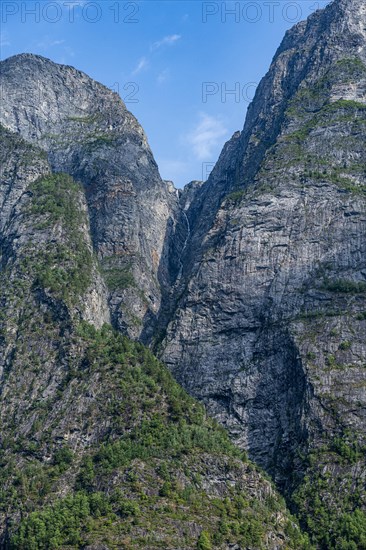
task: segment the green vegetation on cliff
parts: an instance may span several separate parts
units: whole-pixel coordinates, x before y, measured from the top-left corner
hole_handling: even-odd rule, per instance
[[[366,453],[364,448],[359,451],[344,438],[337,438],[329,449],[324,448],[309,455],[310,466],[302,483],[293,496],[298,516],[304,528],[311,533],[311,539],[316,548],[323,550],[333,549],[348,550],[362,550],[366,548],[366,515],[364,510],[365,502],[365,487],[363,478],[350,474],[349,467],[362,469],[362,459]]]
[[[34,429],[32,437],[33,445],[26,458],[20,459],[24,451],[19,444],[11,454],[3,448],[2,461],[8,465],[3,469],[1,511],[22,510],[23,520],[13,523],[10,532],[11,546],[19,549],[76,548],[96,542],[107,544],[109,548],[174,548],[177,543],[187,548],[206,548],[209,540],[216,549],[229,542],[266,549],[268,534],[282,532],[289,548],[307,548],[308,544],[272,487],[229,440],[226,432],[206,416],[204,408],[186,394],[159,361],[142,345],[133,343],[106,326],[100,331],[85,323],[81,323],[72,337],[72,347],[80,349],[80,354],[73,366],[73,376],[62,382],[62,392],[58,392],[52,404],[51,421],[45,437],[41,421]],[[79,430],[89,434],[91,441],[83,447],[59,436],[73,423],[76,410],[71,404],[77,402],[84,404],[90,401],[80,421]],[[43,409],[42,401],[34,404],[36,412]],[[41,460],[45,454],[53,456],[51,462]],[[8,439],[8,448],[14,446]]]
[[[19,247],[4,260],[5,268],[1,273],[0,299],[3,305],[1,350],[7,360],[0,398],[0,416],[2,427],[0,450],[0,518],[7,531],[3,536],[5,547],[24,550],[41,550],[63,548],[81,548],[93,544],[105,544],[109,549],[126,548],[223,548],[230,543],[257,548],[273,548],[273,540],[290,549],[307,548],[308,542],[271,484],[230,441],[225,431],[205,415],[205,409],[182,390],[165,367],[144,347],[127,339],[107,325],[99,329],[82,320],[83,297],[91,282],[97,263],[91,251],[80,187],[65,174],[41,176],[28,186],[28,194],[20,212],[24,236]]]

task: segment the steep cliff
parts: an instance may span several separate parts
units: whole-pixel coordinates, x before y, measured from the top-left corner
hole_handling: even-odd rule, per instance
[[[249,456],[268,471],[296,507],[321,548],[365,547],[366,520],[359,521],[356,510],[365,508],[366,312],[366,9],[363,1],[338,0],[288,31],[248,111],[244,129],[228,142],[209,180],[200,189],[194,207],[197,215],[185,251],[185,278],[181,285],[181,296],[160,347],[162,358],[187,390],[206,403],[209,411],[227,428],[237,445],[249,451]],[[364,526],[352,538],[346,522]]]
[[[67,174],[52,171],[44,151],[1,127],[0,156],[1,165],[0,300],[1,307],[0,330],[0,547],[33,550],[64,548],[106,549],[111,548],[218,548],[227,549],[237,545],[260,548],[307,547],[306,540],[273,487],[230,441],[226,433],[207,417],[204,409],[181,389],[164,366],[145,348],[114,332],[109,323],[108,295],[91,242],[84,188]]]
[[[178,209],[178,194],[169,182],[162,182],[140,127],[117,97],[83,74],[35,56],[26,55],[6,60],[1,66],[3,101],[0,150],[1,172],[0,201],[0,411],[1,433],[0,547],[6,548],[40,549],[53,548],[197,548],[251,546],[258,548],[307,547],[307,541],[269,481],[232,445],[224,431],[207,418],[204,409],[185,394],[162,365],[144,348],[113,331],[109,324],[136,336],[153,324],[160,298],[171,283],[168,265],[169,239],[184,216]],[[139,314],[131,318],[130,302]],[[184,249],[185,236],[176,249]],[[150,306],[144,293],[151,291]]]
[[[21,54],[1,62],[1,102],[0,121],[4,126],[45,151],[52,171],[67,173],[83,184],[87,198],[93,245],[107,282],[112,320],[116,327],[134,337],[139,337],[146,324],[151,323],[160,307],[161,289],[165,288],[164,272],[159,270],[166,234],[178,200],[177,192],[172,185],[162,181],[143,130],[117,94],[71,67],[56,64],[39,56]]]

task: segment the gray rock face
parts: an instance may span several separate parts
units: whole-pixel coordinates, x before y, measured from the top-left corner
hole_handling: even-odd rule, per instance
[[[177,192],[172,186],[162,181],[142,128],[127,109],[118,95],[72,67],[58,65],[38,56],[26,54],[8,59],[1,63],[1,111],[0,122],[8,129],[46,151],[52,170],[66,172],[83,183],[86,192],[93,242],[110,291],[109,301],[112,318],[116,326],[131,336],[138,337],[160,309],[161,291],[167,281],[159,280],[159,266],[163,250],[167,225],[178,200]]]
[[[185,278],[180,299],[162,345],[162,357],[177,378],[191,393],[205,402],[211,414],[227,427],[238,445],[249,450],[249,455],[271,473],[280,485],[289,487],[304,467],[297,454],[319,446],[349,427],[363,438],[365,433],[365,392],[366,328],[363,313],[366,309],[366,197],[365,176],[366,154],[366,14],[364,2],[333,2],[287,33],[249,109],[243,132],[235,134],[226,146],[210,178],[201,188],[194,204],[195,220],[185,252]]]
[[[102,324],[108,323],[107,293],[93,253],[84,189],[66,174],[52,173],[44,151],[0,126],[0,220],[0,445],[1,467],[0,548],[86,548],[97,550],[120,547],[157,548],[194,550],[203,529],[209,529],[217,548],[225,549],[242,546],[241,541],[253,540],[254,546],[273,550],[296,547],[304,540],[299,528],[270,482],[231,444],[226,435],[207,416],[203,408],[183,391],[149,351]],[[225,527],[226,507],[237,519],[231,528]],[[108,504],[94,513],[94,503],[101,500]],[[175,489],[189,496],[179,499]],[[193,491],[197,491],[197,500],[192,498]]]
[[[84,246],[98,257],[99,268],[92,259],[92,279],[84,306],[74,303],[72,308],[80,308],[80,316],[99,326],[111,316],[114,325],[127,334],[150,344],[162,357],[180,383],[208,406],[208,411],[228,429],[234,441],[271,474],[287,495],[304,488],[293,501],[299,507],[302,496],[311,509],[312,494],[303,475],[317,482],[317,468],[328,485],[316,489],[330,508],[351,511],[365,507],[366,305],[366,7],[361,0],[337,0],[288,31],[249,109],[244,128],[229,140],[207,182],[191,182],[179,193],[170,182],[162,181],[142,129],[115,94],[78,71],[32,55],[17,56],[1,63],[1,80],[3,139],[14,153],[9,160],[5,152],[0,197],[1,268],[13,267],[19,279],[19,259],[26,258],[24,243],[32,232],[39,238],[43,220],[37,220],[30,234],[25,214],[32,182],[50,172],[66,172],[83,184],[85,195],[79,189],[74,198],[84,219],[82,226]],[[4,310],[13,312],[5,326],[6,338],[2,336],[4,373],[14,358],[18,310],[5,291],[2,296]],[[321,547],[343,547],[337,538]],[[68,311],[55,312],[65,321]],[[62,229],[54,237],[62,243]]]
[[[51,170],[44,152],[39,148],[28,143],[0,126],[0,182],[0,278],[1,282],[0,303],[0,385],[3,392],[4,375],[10,369],[19,346],[17,323],[25,322],[28,317],[26,312],[32,307],[41,315],[47,311],[60,316],[60,322],[72,314],[98,328],[110,320],[106,286],[92,257],[92,249],[85,197],[81,189],[69,197],[75,201],[74,207],[78,215],[78,239],[83,243],[80,247],[91,259],[89,267],[90,272],[84,287],[82,302],[77,300],[69,303],[69,307],[61,311],[47,293],[42,296],[37,296],[31,291],[34,280],[46,274],[46,266],[41,265],[48,252],[50,246],[53,251],[63,249],[67,251],[69,257],[62,260],[64,266],[73,260],[70,253],[70,239],[61,223],[50,234],[47,225],[41,214],[34,211],[33,198],[36,193],[34,188],[35,182],[50,176]],[[50,265],[50,270],[56,266]]]

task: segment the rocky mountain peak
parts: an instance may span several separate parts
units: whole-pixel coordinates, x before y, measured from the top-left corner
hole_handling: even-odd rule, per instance
[[[40,56],[31,54],[20,54],[1,62],[2,104],[2,111],[1,121],[4,126],[18,133],[30,141],[47,141],[47,134],[56,131],[56,127],[71,121],[82,120],[89,116],[103,115],[103,124],[106,131],[114,129],[119,125],[128,124],[143,137],[143,131],[134,118],[126,109],[122,101],[117,94],[103,85],[95,81],[84,73],[72,67],[55,63],[50,60]]]
[[[171,317],[162,346],[162,356],[182,385],[206,403],[208,409],[230,432],[235,441],[268,471],[306,517],[306,510],[314,494],[313,483],[326,502],[325,523],[340,530],[336,509],[351,509],[352,491],[338,498],[335,494],[344,474],[352,487],[360,487],[355,468],[364,471],[365,463],[361,456],[340,467],[340,459],[332,455],[333,439],[346,442],[349,433],[365,449],[365,421],[364,366],[366,358],[366,329],[364,323],[366,276],[366,222],[365,218],[366,14],[364,1],[338,0],[319,10],[287,32],[249,107],[243,131],[228,142],[208,180],[202,187],[188,214],[195,218],[186,249],[186,279],[184,289]],[[340,539],[329,540],[318,522],[316,539],[322,541],[319,547],[336,548]],[[299,448],[312,457],[312,467],[299,457]],[[324,467],[333,481],[326,482],[318,473]],[[353,357],[341,355],[348,345]],[[323,493],[319,486],[323,480],[328,489]],[[362,497],[357,503],[363,510],[365,503]]]
[[[58,64],[39,56],[24,54],[7,59],[0,64],[1,93],[1,107],[0,122],[4,127],[45,150],[52,170],[67,173],[83,184],[88,205],[93,244],[110,290],[109,301],[113,322],[117,327],[133,336],[139,336],[159,312],[162,288],[166,283],[165,271],[160,265],[169,224],[178,203],[178,194],[162,180],[144,132],[134,116],[128,111],[120,97],[114,92],[73,67]],[[140,227],[149,227],[148,231],[141,232]]]

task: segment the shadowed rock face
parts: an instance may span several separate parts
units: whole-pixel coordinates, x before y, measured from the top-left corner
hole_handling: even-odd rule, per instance
[[[287,33],[249,109],[243,131],[228,142],[209,180],[200,188],[194,207],[197,214],[185,253],[187,270],[180,301],[169,324],[161,356],[183,386],[206,403],[209,411],[227,427],[237,444],[249,450],[250,456],[270,472],[281,486],[291,490],[305,468],[300,454],[330,441],[333,436],[349,428],[363,438],[365,431],[365,396],[366,328],[363,313],[366,309],[366,190],[365,183],[366,149],[366,13],[364,3],[358,1],[333,3],[296,26]]]
[[[172,185],[162,181],[145,135],[137,121],[127,109],[118,95],[81,72],[71,67],[59,65],[38,56],[23,54],[1,62],[1,76],[2,104],[0,121],[5,127],[45,150],[52,170],[66,172],[83,183],[87,198],[93,243],[110,290],[109,301],[113,321],[117,327],[135,337],[139,336],[147,323],[153,319],[160,307],[161,289],[165,287],[164,273],[158,274],[168,224],[177,203],[177,194]]]

